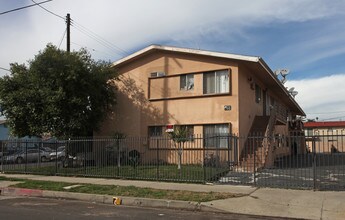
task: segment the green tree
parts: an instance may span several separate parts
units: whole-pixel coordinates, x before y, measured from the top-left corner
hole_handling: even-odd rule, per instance
[[[13,135],[21,137],[26,135],[33,136],[39,136],[48,131],[52,136],[63,137],[82,136],[91,135],[93,130],[99,128],[100,123],[105,116],[107,112],[115,102],[115,90],[114,81],[117,75],[112,67],[110,62],[100,61],[94,61],[85,49],[73,52],[67,52],[59,49],[52,45],[47,45],[46,48],[38,53],[33,60],[29,61],[27,66],[23,64],[11,63],[11,74],[0,78],[0,103],[3,113],[6,118]]]
[[[181,168],[182,160],[183,147],[184,143],[190,140],[190,137],[191,135],[186,127],[178,126],[180,127],[175,128],[173,132],[169,133],[170,138],[173,140],[175,147],[177,146],[178,162],[178,170],[182,169]]]

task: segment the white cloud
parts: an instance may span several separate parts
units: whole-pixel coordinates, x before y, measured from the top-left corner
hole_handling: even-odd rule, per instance
[[[242,29],[250,27],[263,25],[275,22],[301,22],[309,20],[322,18],[336,14],[343,13],[342,8],[343,2],[337,1],[328,2],[320,0],[263,0],[259,1],[245,0],[238,1],[218,0],[182,0],[166,1],[148,0],[144,1],[138,0],[102,0],[96,1],[74,0],[57,0],[42,5],[60,15],[64,16],[69,12],[74,21],[83,25],[117,46],[127,50],[160,41],[169,42],[184,41],[187,45],[194,47],[204,39],[213,34],[220,40],[239,34],[244,35]],[[17,61],[21,63],[31,58],[48,43],[58,44],[65,28],[64,22],[38,7],[31,8],[3,15],[0,20],[0,27],[7,36],[1,36],[2,51],[6,51],[0,54],[0,66],[7,67],[9,62]],[[95,56],[99,58],[115,60],[121,57],[115,51],[103,46],[81,33],[77,29],[72,28],[71,38],[72,42],[86,46],[90,49],[96,49]],[[72,48],[79,49],[78,45],[72,44]],[[26,0],[28,5],[33,2]],[[212,50],[212,45],[207,47]],[[66,47],[64,42],[62,47]]]
[[[307,118],[315,118],[317,117],[322,120],[327,119],[339,120],[340,119],[345,120],[345,88],[344,84],[345,80],[345,74],[339,74],[337,75],[333,75],[316,79],[309,79],[293,81],[287,81],[286,86],[290,88],[293,87],[300,93],[296,96],[296,100],[307,114]]]
[[[70,13],[76,27],[81,24],[122,49],[131,51],[135,48],[158,42],[183,42],[178,46],[196,47],[210,43],[210,38],[221,44],[224,40],[239,37],[242,41],[249,42],[255,47],[256,38],[248,36],[247,31],[251,28],[256,27],[269,26],[274,23],[283,25],[290,22],[303,22],[320,20],[338,15],[344,15],[345,2],[341,0],[326,1],[322,0],[262,0],[258,1],[248,0],[178,0],[170,1],[148,0],[100,0],[96,1],[74,0],[56,0],[42,5],[63,17]],[[8,68],[10,62],[16,62],[22,63],[31,58],[48,43],[59,44],[60,40],[65,29],[65,22],[38,7],[26,9],[0,16],[0,43],[1,47],[0,60],[0,67]],[[307,30],[302,30],[298,39],[284,48],[280,48],[279,52],[270,56],[277,61],[286,62],[290,60],[295,66],[308,64],[327,57],[336,55],[344,52],[344,47],[345,29],[338,25],[339,20],[324,26],[316,27],[311,34],[313,38],[302,38]],[[295,87],[299,92],[296,99],[307,113],[316,113],[345,111],[345,88],[342,84],[345,80],[345,74],[328,77],[288,82],[287,85]],[[81,33],[82,32],[72,26],[71,41],[77,44],[72,44],[72,48],[79,49],[79,45],[87,46],[95,58],[116,60],[121,57],[117,52],[101,45],[96,41]],[[313,114],[309,117],[331,118],[335,114]],[[213,45],[209,44],[206,48],[212,50]],[[23,5],[33,3],[28,0]],[[0,70],[0,75],[7,73]],[[327,29],[323,33],[318,30]],[[61,47],[65,49],[65,41]],[[7,5],[6,10],[12,8]],[[19,6],[13,4],[13,8]]]
[[[292,63],[292,66],[289,67],[295,69],[306,67],[304,66],[309,66],[318,61],[328,58],[343,54],[345,54],[345,29],[339,27],[345,26],[344,20],[339,20],[339,21],[332,23],[327,24],[327,26],[323,24],[318,25],[311,29],[298,33],[290,33],[295,39],[290,41],[282,47],[275,53],[270,55],[270,59],[276,60],[280,60],[283,62]]]

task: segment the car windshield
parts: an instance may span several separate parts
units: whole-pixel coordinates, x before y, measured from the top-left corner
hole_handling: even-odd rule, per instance
[[[24,154],[26,152],[22,151],[18,151],[12,154],[13,155],[17,155]]]
[[[65,147],[58,147],[57,150],[59,152],[65,150]]]

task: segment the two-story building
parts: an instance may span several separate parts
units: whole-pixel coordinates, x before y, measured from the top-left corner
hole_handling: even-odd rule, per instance
[[[288,91],[261,57],[240,55],[166,46],[152,45],[130,55],[113,63],[119,74],[117,104],[104,123],[100,131],[94,135],[110,136],[115,132],[121,132],[127,136],[156,137],[165,135],[166,128],[182,126],[188,129],[191,134],[207,137],[211,134],[234,134],[239,137],[238,150],[238,157],[246,157],[245,149],[248,144],[246,138],[251,133],[256,133],[262,136],[285,137],[289,135],[289,122],[305,114]],[[228,140],[214,142],[203,139],[203,148],[226,148],[229,144]],[[276,147],[273,154],[277,155],[292,152],[286,141],[280,141],[281,150]],[[268,142],[278,145],[278,141],[273,139]],[[143,147],[150,148],[149,144],[143,143]]]
[[[343,146],[345,141],[344,139],[345,131],[345,121],[309,121],[304,123],[304,127],[305,135],[307,139],[307,146],[309,151],[313,151],[323,153],[331,153],[344,152]]]

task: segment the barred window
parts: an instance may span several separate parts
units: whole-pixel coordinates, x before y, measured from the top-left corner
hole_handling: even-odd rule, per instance
[[[219,148],[228,148],[229,126],[228,124],[215,124],[213,125],[204,125],[203,129],[204,137],[204,147],[207,148],[212,148],[210,147]]]

